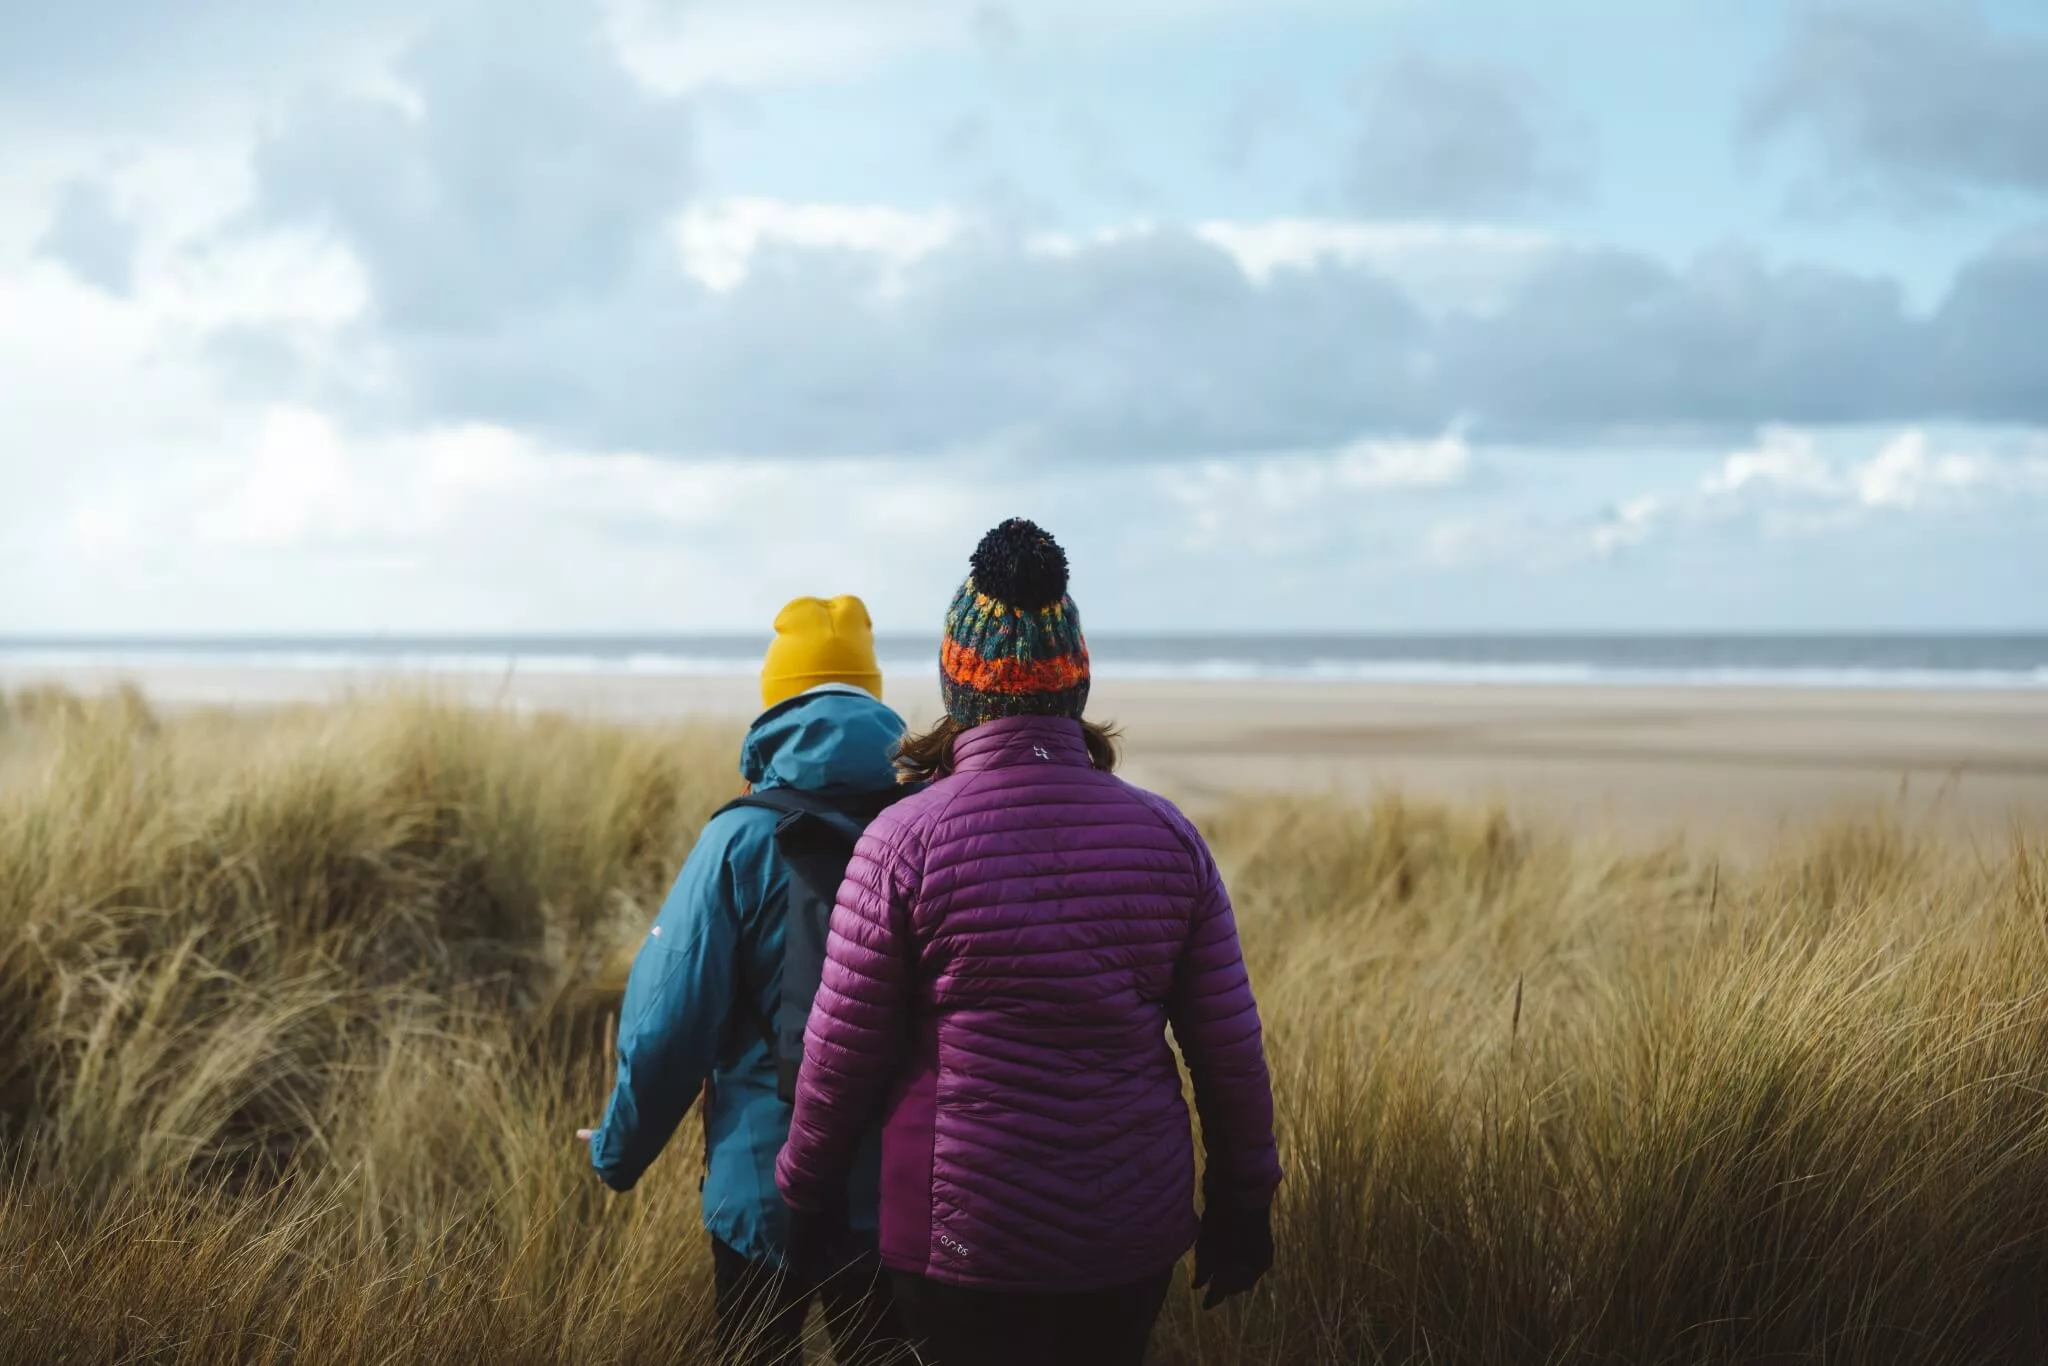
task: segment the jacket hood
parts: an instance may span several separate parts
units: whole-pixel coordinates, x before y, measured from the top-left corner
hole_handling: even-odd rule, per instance
[[[756,788],[782,787],[821,793],[867,793],[887,790],[897,785],[893,759],[907,725],[897,713],[864,691],[830,686],[796,695],[762,714],[752,725],[742,746],[741,775]]]

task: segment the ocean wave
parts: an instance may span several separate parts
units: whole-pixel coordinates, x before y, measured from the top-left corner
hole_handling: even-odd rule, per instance
[[[1820,689],[1946,689],[2014,690],[2048,687],[2048,665],[2025,669],[1979,668],[1760,666],[1638,667],[1575,661],[1497,663],[1430,659],[1324,660],[1285,664],[1219,659],[1187,664],[1097,665],[1096,677],[1156,681],[1189,680],[1531,686],[1790,687]]]
[[[1909,690],[1937,689],[2022,690],[2048,688],[2048,666],[1769,664],[1632,664],[1576,659],[1492,661],[1425,657],[1260,659],[1241,654],[1192,655],[1183,659],[1121,659],[1098,648],[1094,673],[1103,680],[1237,683],[1294,682],[1534,686],[1649,686]],[[0,646],[0,669],[32,672],[194,670],[228,673],[319,673],[349,676],[625,676],[731,678],[752,676],[760,666],[759,654],[728,650],[468,650],[450,647],[403,649],[240,648]],[[910,678],[936,671],[933,656],[884,656],[884,675]]]

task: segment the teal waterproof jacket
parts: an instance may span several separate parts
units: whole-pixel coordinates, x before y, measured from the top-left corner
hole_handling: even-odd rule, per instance
[[[634,960],[621,1006],[615,1087],[589,1148],[593,1168],[606,1185],[623,1192],[633,1187],[664,1147],[708,1079],[707,1168],[702,1189],[703,1223],[712,1235],[750,1259],[780,1261],[787,1217],[775,1180],[775,1163],[788,1135],[792,1108],[778,1096],[776,1060],[759,1022],[772,1021],[779,1001],[787,876],[774,846],[775,813],[741,808],[716,816],[704,829]],[[829,795],[864,795],[894,788],[893,756],[905,726],[897,713],[863,691],[830,684],[790,699],[759,717],[742,745],[741,774],[757,789],[784,787]],[[860,1232],[876,1229],[878,1141],[872,1132],[864,1143],[847,1188],[851,1223]]]

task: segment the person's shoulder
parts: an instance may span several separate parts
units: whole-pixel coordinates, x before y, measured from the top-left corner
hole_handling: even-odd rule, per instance
[[[1198,833],[1192,820],[1169,798],[1119,777],[1116,782],[1130,800],[1146,808],[1177,833],[1198,838]]]
[[[914,793],[908,793],[886,806],[867,829],[881,829],[892,836],[901,836],[929,824],[933,817],[945,809],[956,784],[956,778],[939,778],[934,782],[927,782]]]
[[[735,803],[718,808],[701,828],[692,856],[728,862],[750,859],[772,846],[779,816],[770,809]]]
[[[1207,843],[1195,822],[1175,802],[1164,796],[1118,777],[1117,782],[1129,800],[1145,809],[1181,843],[1198,870],[1206,868],[1210,862]]]
[[[928,783],[892,803],[881,811],[867,827],[867,837],[889,846],[900,846],[910,841],[922,839],[931,822],[948,802],[956,780],[950,777]]]
[[[700,842],[729,842],[765,827],[771,829],[780,818],[774,810],[764,805],[753,805],[745,797],[737,797],[713,811],[700,831]]]

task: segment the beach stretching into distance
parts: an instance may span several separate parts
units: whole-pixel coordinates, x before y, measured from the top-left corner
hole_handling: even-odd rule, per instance
[[[1385,790],[1462,803],[1499,801],[1519,816],[1640,839],[1670,835],[1761,836],[1882,809],[1938,830],[1987,836],[2048,819],[2048,690],[1375,683],[1103,678],[1090,711],[1125,728],[1130,775],[1199,808],[1245,791],[1329,792],[1357,799]],[[17,664],[0,667],[0,689],[54,684],[89,693],[132,682],[159,708],[275,707],[392,691],[419,691],[480,706],[549,711],[627,723],[707,722],[737,728],[759,707],[754,683],[745,677],[520,671],[488,673],[138,665],[45,667]],[[895,675],[887,696],[915,726],[937,714],[937,681]]]

